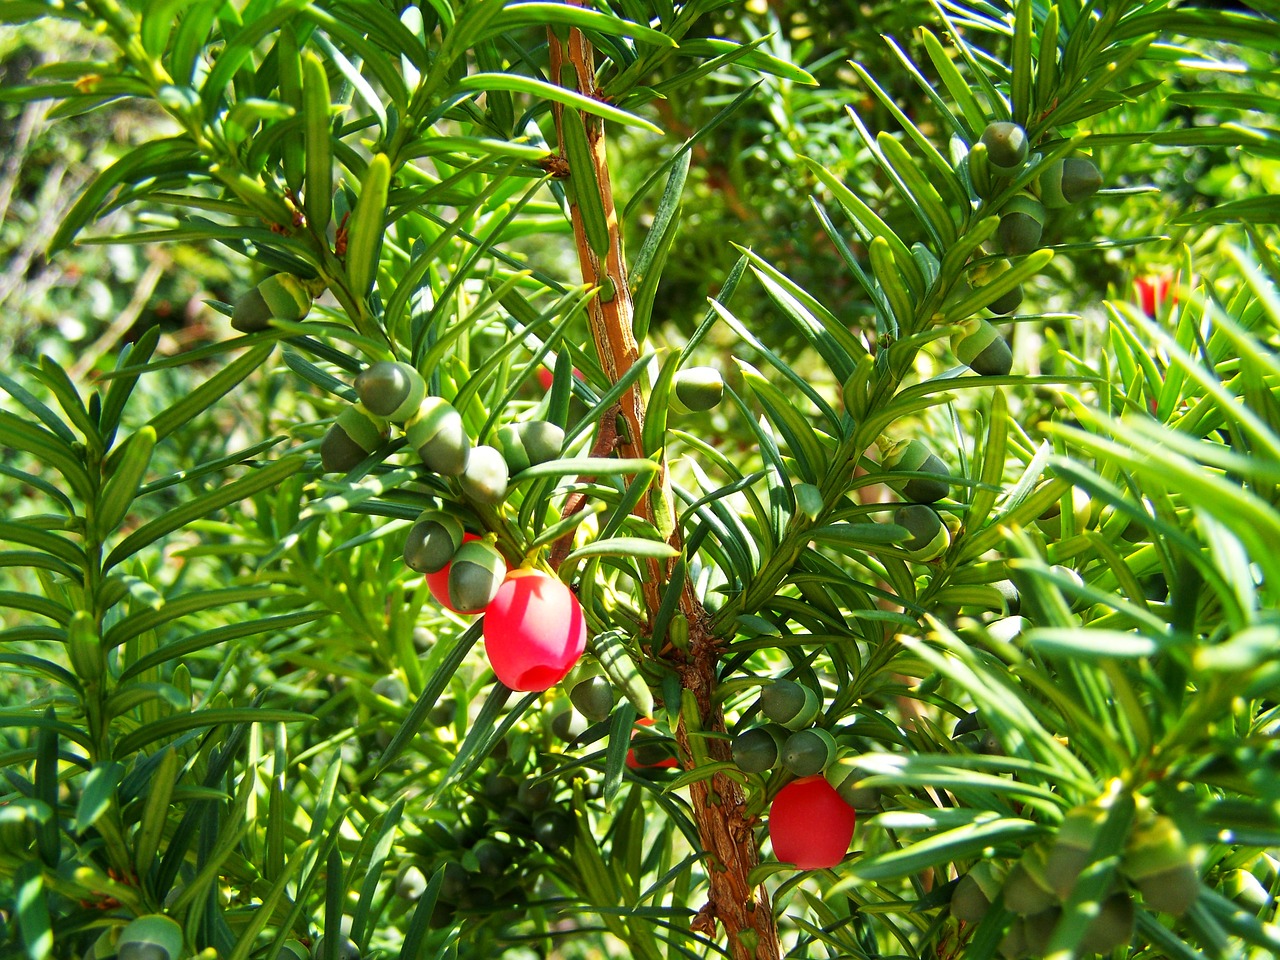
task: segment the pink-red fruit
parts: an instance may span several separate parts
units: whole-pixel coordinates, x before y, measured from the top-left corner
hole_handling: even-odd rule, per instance
[[[559,580],[538,570],[519,569],[510,572],[485,610],[484,634],[488,659],[499,680],[511,689],[519,691],[539,691],[547,689],[563,679],[577,662],[585,648],[586,627],[582,609],[574,593]]]
[[[817,775],[796,780],[784,787],[776,796],[770,808],[768,823],[775,856],[779,861],[792,863],[804,870],[834,867],[842,860],[852,839],[856,818],[855,812],[839,795],[823,776]]]

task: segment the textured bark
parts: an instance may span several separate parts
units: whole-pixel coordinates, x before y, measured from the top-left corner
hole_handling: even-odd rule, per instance
[[[692,808],[705,854],[709,880],[709,898],[691,925],[700,934],[714,938],[717,924],[722,925],[734,960],[776,960],[780,950],[769,897],[762,885],[753,889],[747,879],[759,860],[740,785],[721,774],[689,786]],[[613,201],[603,125],[599,118],[583,115],[609,234],[608,252],[602,259],[589,245],[577,205],[571,207],[578,256],[584,281],[613,291],[612,298],[597,297],[591,304],[588,321],[607,377],[616,382],[640,357],[632,326],[632,306],[616,208]],[[696,706],[698,730],[724,732],[724,717],[714,698],[719,651],[706,614],[686,580],[679,605],[689,622],[689,651],[666,650]],[[565,82],[570,76],[581,94],[596,97],[592,46],[578,30],[571,30],[563,42],[549,29],[551,76]],[[660,495],[642,498],[636,511],[669,535],[668,543],[680,550],[680,535],[676,525],[665,459],[652,489]],[[627,427],[617,439],[617,450],[627,458],[643,458],[650,452],[642,449],[644,402],[637,385],[620,398],[621,415]],[[658,609],[672,564],[649,560],[650,570],[642,586],[649,618]],[[705,739],[697,750],[712,761],[731,759],[727,743],[721,739]],[[693,767],[690,732],[683,716],[675,734],[684,766]],[[562,107],[555,105],[554,114],[563,149]]]

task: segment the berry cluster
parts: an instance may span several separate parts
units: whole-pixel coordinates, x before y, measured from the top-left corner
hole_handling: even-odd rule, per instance
[[[734,762],[745,773],[764,773],[780,765],[797,778],[779,790],[770,808],[769,827],[776,858],[806,870],[832,867],[841,861],[851,842],[857,810],[874,807],[879,801],[878,791],[858,785],[865,774],[856,763],[854,751],[841,749],[830,731],[813,725],[821,708],[821,699],[813,688],[787,679],[773,680],[761,690],[759,705],[768,722],[744,732],[731,742]]]
[[[982,919],[997,901],[1017,916],[998,947],[1005,960],[1042,956],[1062,913],[1062,904],[1071,894],[1108,816],[1108,804],[1097,801],[1070,809],[1051,843],[1038,843],[1028,847],[1017,861],[981,860],[957,881],[952,893],[950,912],[959,920],[974,923]],[[1199,893],[1200,879],[1187,844],[1173,821],[1163,816],[1140,816],[1124,843],[1118,875],[1085,932],[1081,952],[1106,954],[1133,939],[1136,915],[1134,897],[1138,895],[1147,909],[1179,916],[1189,910]]]

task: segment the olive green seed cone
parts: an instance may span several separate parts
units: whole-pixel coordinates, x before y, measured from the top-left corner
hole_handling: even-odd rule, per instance
[[[1108,806],[1096,802],[1079,805],[1068,811],[1058,831],[1045,862],[1045,876],[1052,890],[1062,899],[1069,896],[1080,873],[1088,863],[1088,855],[1108,815]]]
[[[1194,904],[1200,893],[1200,879],[1197,870],[1189,863],[1175,866],[1134,881],[1147,907],[1153,910],[1181,917]]]
[[[496,505],[502,503],[506,496],[509,478],[508,467],[501,453],[494,447],[481,445],[472,448],[459,482],[465,495],[475,502],[488,505]]]
[[[1029,956],[1023,919],[1015,918],[998,945],[998,951],[1003,960],[1023,960]]]
[[[893,518],[894,523],[908,530],[912,536],[899,545],[915,560],[926,562],[944,554],[950,545],[950,533],[938,515],[931,507],[921,504],[914,504],[897,508]]]
[[[434,573],[444,568],[462,545],[465,533],[462,523],[455,517],[441,511],[425,511],[410,529],[403,553],[404,562],[411,569],[420,573]]]
[[[1118,947],[1128,943],[1132,940],[1135,930],[1136,913],[1132,899],[1123,892],[1112,895],[1102,902],[1099,914],[1089,924],[1080,945],[1083,953],[1109,954]]]
[[[238,298],[235,303],[230,323],[235,330],[245,333],[259,332],[269,327],[273,315],[260,290],[256,287]]]
[[[461,416],[450,404],[438,397],[427,397],[421,401],[417,414],[406,423],[406,435],[408,442],[428,469],[444,476],[460,476],[466,467],[471,447]]]
[[[991,302],[987,307],[991,312],[999,316],[1006,316],[1015,312],[1022,303],[1024,298],[1022,286],[1019,284]]]
[[[1019,195],[1012,198],[1005,206],[997,232],[997,238],[1004,253],[1012,256],[1023,255],[1033,252],[1040,247],[1045,216],[1045,208],[1042,203],[1029,195]]]
[[[170,917],[160,914],[141,916],[131,922],[122,930],[117,947],[118,960],[178,960],[183,950],[183,928]]]
[[[1046,952],[1054,929],[1061,918],[1062,910],[1055,906],[1027,917],[1022,921],[1023,929],[1026,940],[1028,952],[1031,957],[1042,957]]]
[[[1026,161],[1029,151],[1029,142],[1024,128],[1017,124],[1005,121],[999,121],[988,124],[979,138],[987,150],[988,162],[996,172],[1006,175],[1013,173]]]
[[[426,382],[417,370],[407,363],[388,361],[380,361],[367,368],[355,378],[354,387],[362,403],[373,413],[396,422],[402,422],[417,412],[426,394]]]
[[[889,479],[888,484],[913,503],[934,503],[947,495],[952,472],[921,440],[914,439],[905,443],[899,442],[885,450],[881,465],[892,472],[933,474],[929,477],[914,477],[906,481]]]
[[[724,389],[724,381],[719,371],[711,367],[692,367],[676,372],[671,395],[671,406],[680,413],[703,412],[714,408],[721,402]]]
[[[1168,816],[1158,816],[1132,831],[1126,845],[1120,870],[1132,880],[1149,908],[1179,916],[1186,912],[1199,896],[1200,879],[1185,841],[1176,824]]]
[[[816,692],[807,686],[788,680],[774,680],[762,689],[760,699],[762,711],[768,719],[783,726],[789,730],[797,730],[810,724],[817,715],[821,705],[821,701]]]
[[[798,777],[806,777],[823,773],[827,766],[834,761],[837,753],[837,745],[831,734],[823,728],[812,728],[793,733],[785,742],[781,754],[781,759],[784,766]]]
[[[508,424],[500,427],[495,436],[495,442],[497,447],[501,452],[507,464],[510,476],[518,474],[529,467],[531,463],[520,435],[519,425],[513,424]]]
[[[385,420],[374,417],[359,403],[343,409],[323,438],[320,449],[322,465],[325,472],[347,473],[373,452],[388,436],[389,428]]]
[[[857,763],[856,752],[847,750],[838,752],[837,759],[826,768],[825,775],[828,782],[848,805],[859,811],[875,809],[880,801],[880,789],[876,787],[859,785],[859,781],[868,776],[868,771]]]
[[[573,705],[584,717],[595,722],[603,721],[610,715],[616,701],[615,691],[611,683],[606,677],[598,675],[579,681],[570,691],[570,699]]]
[[[1024,917],[1038,913],[1055,903],[1056,898],[1045,876],[1046,851],[1038,844],[1026,849],[1017,863],[1010,869],[1003,886],[1004,903],[1007,909]]]
[[[454,556],[449,570],[448,585],[450,604],[459,613],[475,613],[484,609],[493,599],[506,576],[507,570],[506,564],[500,553],[486,541],[476,540],[464,544]]]
[[[979,318],[967,322],[951,339],[951,347],[957,358],[976,373],[983,376],[1003,376],[1008,374],[1012,367],[1012,355],[1008,344],[991,323]]]
[[[985,916],[991,905],[991,901],[971,874],[965,874],[957,883],[950,902],[950,913],[958,919],[967,922],[978,922]]]
[[[559,459],[565,442],[565,435],[562,427],[548,421],[534,420],[525,422],[520,425],[520,436],[531,466]]]
[[[1097,192],[1102,186],[1101,173],[1093,162],[1083,157],[1069,157],[1050,164],[1037,178],[1037,186],[1041,202],[1049,209],[1065,207],[1088,198]]]
[[[762,773],[774,768],[779,761],[782,747],[786,741],[788,733],[781,725],[771,723],[750,729],[733,739],[731,746],[732,755],[735,763],[744,773]]]
[[[301,281],[289,274],[276,274],[264,280],[253,289],[238,299],[235,305],[231,321],[233,328],[241,332],[250,333],[269,328],[270,319],[299,320],[305,318],[311,309],[312,299]]]

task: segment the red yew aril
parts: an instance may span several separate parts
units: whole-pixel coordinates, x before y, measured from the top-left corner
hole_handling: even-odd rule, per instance
[[[509,572],[494,598],[484,611],[484,637],[489,661],[499,680],[515,691],[542,691],[561,681],[577,662],[585,648],[586,626],[582,609],[575,595],[562,581],[541,571],[525,568]]]
[[[779,861],[794,863],[799,869],[808,870],[834,867],[842,860],[852,839],[856,817],[855,810],[845,802],[822,775],[800,778],[783,787],[771,804],[768,823],[775,856]]]
[[[449,574],[452,564],[451,562],[436,572],[426,574],[425,579],[432,597],[442,606],[456,613],[459,612],[450,604],[449,589]],[[463,544],[482,539],[476,535],[466,531],[463,537]]]

